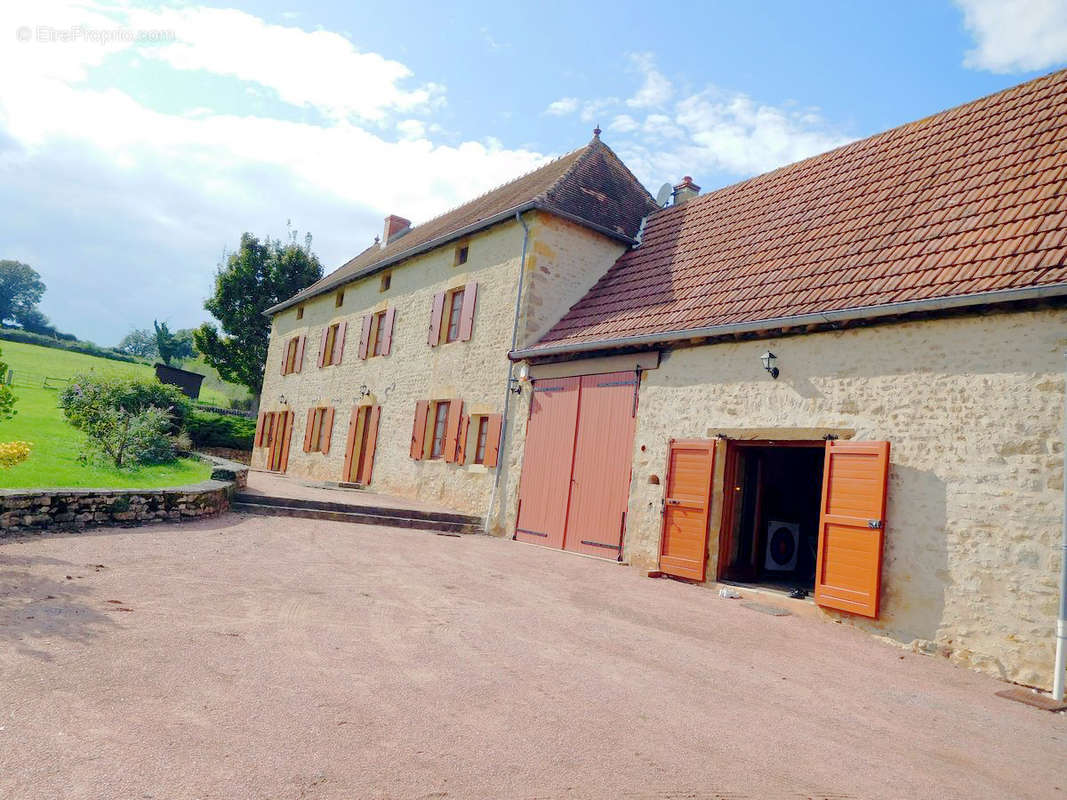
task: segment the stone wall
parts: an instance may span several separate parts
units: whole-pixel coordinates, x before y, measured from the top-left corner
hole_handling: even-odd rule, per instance
[[[910,646],[1023,684],[1048,685],[1053,657],[1063,480],[1064,349],[1067,344],[1067,310],[1044,310],[910,322],[766,340],[679,349],[665,353],[661,366],[644,374],[640,392],[625,557],[643,570],[657,565],[661,528],[660,504],[669,438],[711,438],[718,430],[742,428],[778,429],[848,429],[856,440],[889,440],[892,447],[881,616],[877,621],[826,611],[831,616]],[[723,503],[720,457],[713,501],[708,576],[714,581],[718,564],[717,526]],[[763,371],[759,357],[768,348],[777,355],[782,376],[776,381]]]

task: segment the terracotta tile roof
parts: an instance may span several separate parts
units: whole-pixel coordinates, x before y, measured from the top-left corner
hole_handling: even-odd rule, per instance
[[[590,143],[444,214],[417,226],[384,247],[371,246],[322,279],[267,312],[272,313],[389,265],[495,222],[500,215],[537,207],[628,241],[636,236],[642,218],[658,208],[653,198],[609,147],[596,136]]]
[[[591,290],[531,350],[765,320],[1067,282],[1067,71],[1062,71],[660,211],[648,220],[640,246],[624,254]]]

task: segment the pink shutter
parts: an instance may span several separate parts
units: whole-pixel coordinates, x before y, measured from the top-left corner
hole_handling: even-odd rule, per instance
[[[329,407],[325,413],[325,417],[321,424],[325,431],[325,442],[321,452],[325,454],[329,454],[332,435],[332,431],[334,419],[335,411],[334,407]]]
[[[382,334],[383,339],[381,349],[381,355],[387,355],[390,353],[392,336],[395,317],[395,307],[390,307],[386,312]]]
[[[440,334],[445,298],[445,292],[440,292],[434,295],[428,339],[430,347],[437,346],[440,340]]]
[[[281,363],[280,372],[283,376],[287,374],[286,365],[287,367],[289,349],[291,342],[287,340],[285,345],[283,349]]]
[[[303,447],[303,452],[310,452],[312,445],[312,437],[316,415],[316,409],[312,408],[307,411],[307,417]]]
[[[429,405],[428,401],[422,400],[417,401],[414,420],[410,451],[411,458],[417,460],[423,460],[424,454],[424,445],[426,429],[427,417]]]
[[[302,368],[302,363],[305,347],[306,335],[301,335],[298,340],[296,356],[294,362],[294,370],[292,371],[299,373]]]
[[[333,350],[334,349],[332,363],[337,366],[342,362],[346,336],[347,326],[347,321],[342,321],[339,324],[335,338]]]
[[[370,335],[373,318],[373,315],[368,314],[362,317],[361,335],[359,347],[359,358],[363,360],[367,359],[369,350]]]
[[[452,400],[449,405],[449,410],[446,419],[446,426],[443,459],[447,462],[455,462],[457,458],[460,425],[462,417],[463,402],[459,400]]]
[[[462,341],[469,341],[472,336],[474,315],[476,306],[477,286],[477,282],[470,282],[465,287],[460,319],[459,338]]]
[[[488,424],[483,463],[487,467],[492,467],[497,465],[499,456],[499,449],[502,426],[502,415],[498,414],[493,414],[488,417]]]
[[[330,326],[325,326],[322,331],[320,341],[320,347],[318,365],[320,368],[324,367],[327,354],[326,351],[326,345],[329,327]]]

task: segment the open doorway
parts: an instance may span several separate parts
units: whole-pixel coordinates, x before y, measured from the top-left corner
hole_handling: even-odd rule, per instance
[[[788,591],[799,598],[814,592],[825,450],[825,442],[730,442],[727,450],[725,514],[719,553],[719,579],[758,585]]]

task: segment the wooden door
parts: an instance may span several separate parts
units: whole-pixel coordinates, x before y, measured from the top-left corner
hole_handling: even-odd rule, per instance
[[[268,456],[268,470],[282,472],[286,472],[294,415],[292,411],[276,413],[276,420]]]
[[[827,441],[825,453],[815,587],[815,600],[819,605],[873,618],[879,614],[880,583],[885,527],[890,444],[886,442]]]
[[[519,487],[519,509],[515,539],[560,549],[564,542],[577,421],[580,377],[533,381],[530,415],[527,425],[523,464]]]
[[[697,581],[704,581],[706,574],[708,530],[715,456],[715,442],[711,440],[670,440],[664,493],[663,528],[661,539],[660,570],[668,574]]]
[[[569,550],[606,558],[621,557],[629,495],[635,422],[637,378],[636,373],[631,371],[581,376],[578,419],[564,547]]]

